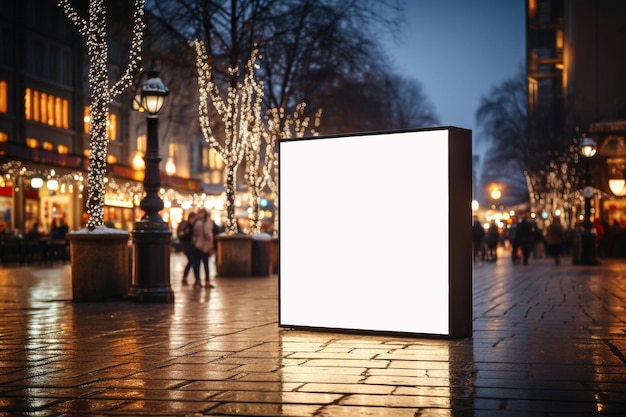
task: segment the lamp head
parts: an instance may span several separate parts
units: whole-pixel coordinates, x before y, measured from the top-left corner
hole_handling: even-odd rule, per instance
[[[169,93],[169,91],[158,76],[158,71],[153,68],[148,71],[148,78],[144,83],[141,89],[141,107],[147,111],[149,115],[153,116],[158,114],[165,104],[165,100]]]
[[[581,154],[585,157],[589,158],[593,157],[596,153],[597,149],[597,144],[592,138],[586,137],[584,137],[580,145]]]

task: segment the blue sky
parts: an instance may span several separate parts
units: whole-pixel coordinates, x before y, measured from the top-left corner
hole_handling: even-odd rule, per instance
[[[525,60],[525,0],[404,0],[405,6],[403,25],[396,41],[389,39],[385,41],[393,66],[398,73],[415,79],[422,83],[425,92],[433,104],[442,124],[472,129],[476,135],[475,113],[479,105],[481,96],[486,96],[492,88],[514,75]]]

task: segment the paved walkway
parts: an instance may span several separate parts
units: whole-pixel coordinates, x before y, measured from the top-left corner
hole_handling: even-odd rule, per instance
[[[278,328],[277,276],[249,278],[216,278],[214,290],[180,286],[183,256],[172,254],[172,280],[176,298],[173,305],[145,305],[132,302],[72,303],[69,265],[0,267],[0,416],[320,416],[555,416],[626,415],[626,261],[606,261],[600,266],[573,266],[565,258],[560,266],[545,259],[531,259],[529,266],[511,265],[508,257],[474,266],[474,337],[456,340],[295,331]]]

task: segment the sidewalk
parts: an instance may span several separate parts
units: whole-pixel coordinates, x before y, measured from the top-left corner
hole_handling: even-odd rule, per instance
[[[626,415],[626,260],[603,261],[601,266],[573,266],[566,257],[559,266],[546,259],[531,259],[528,266],[513,265],[505,253],[497,261],[474,265],[474,337],[458,340],[296,331],[278,328],[278,276],[243,278],[215,278],[216,289],[195,289],[179,284],[185,257],[173,253],[171,272],[175,304],[148,305],[131,302],[72,303],[69,265],[0,267],[0,416],[316,416],[323,417],[350,416],[555,416]]]

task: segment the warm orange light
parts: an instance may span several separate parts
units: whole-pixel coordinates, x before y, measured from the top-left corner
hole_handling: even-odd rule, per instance
[[[499,186],[495,185],[494,185],[491,190],[490,193],[491,198],[495,200],[499,200],[501,198],[502,194],[501,190],[500,190]]]

